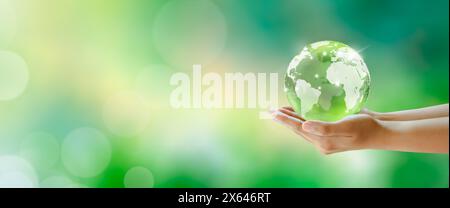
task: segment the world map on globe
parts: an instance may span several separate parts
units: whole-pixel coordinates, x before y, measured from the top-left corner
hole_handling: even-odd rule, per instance
[[[306,120],[335,121],[339,120],[349,115],[360,112],[365,103],[369,94],[370,84],[370,75],[367,67],[364,61],[358,52],[350,47],[342,43],[334,41],[320,41],[305,46],[300,53],[293,58],[288,67],[285,79],[285,90],[289,102],[297,113]]]

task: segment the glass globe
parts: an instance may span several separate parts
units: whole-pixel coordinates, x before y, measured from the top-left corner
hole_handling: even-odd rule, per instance
[[[334,41],[320,41],[305,46],[301,52],[293,58],[288,67],[285,79],[285,90],[289,102],[297,113],[307,120],[336,121],[341,119],[346,116],[359,112],[363,106],[369,94],[370,82],[370,75],[367,67],[359,53],[350,47],[342,43]]]

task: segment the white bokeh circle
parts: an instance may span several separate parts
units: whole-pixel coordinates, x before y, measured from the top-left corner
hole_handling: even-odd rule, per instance
[[[110,162],[112,151],[110,143],[103,133],[96,129],[87,127],[76,129],[69,133],[63,142],[61,150],[61,159],[66,169],[75,176],[87,178],[96,176],[103,172]]]
[[[13,38],[13,37],[16,32],[16,15],[14,10],[9,0],[0,0],[0,46],[4,46],[10,43]]]
[[[60,145],[58,140],[53,136],[47,133],[43,132],[38,132],[27,135],[20,145],[20,156],[29,161],[37,169],[46,170],[50,169],[56,165],[59,160],[60,156]]]
[[[23,93],[26,87],[28,80],[29,76],[28,71],[28,67],[24,59],[20,56],[14,53],[8,51],[4,51],[0,50],[0,101],[12,100],[16,98]]]
[[[147,127],[149,120],[149,110],[145,101],[145,99],[138,94],[134,92],[130,91],[121,91],[109,97],[106,101],[103,107],[103,120],[107,128],[113,133],[117,135],[124,136],[133,136],[138,134],[142,132]]]
[[[152,188],[154,185],[154,178],[152,172],[146,168],[137,166],[130,169],[129,169],[125,175],[124,180],[124,186],[127,188]]]
[[[163,56],[166,61],[175,66],[181,66],[187,70],[194,64],[207,64],[213,61],[221,52],[225,47],[227,32],[226,21],[224,15],[216,5],[212,1],[206,0],[187,1],[181,0],[173,0],[164,5],[160,10],[155,20],[153,38],[154,36],[154,43],[159,53]]]
[[[38,182],[37,181],[37,175],[33,167],[29,162],[22,158],[17,156],[0,156],[0,188],[32,188],[37,187]]]

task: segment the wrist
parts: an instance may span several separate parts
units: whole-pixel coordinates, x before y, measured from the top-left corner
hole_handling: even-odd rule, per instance
[[[397,149],[402,145],[398,142],[400,142],[401,138],[405,136],[405,135],[409,130],[408,122],[406,121],[384,120],[380,120],[382,121],[379,121],[381,128],[378,140],[377,149],[393,150]]]
[[[390,139],[391,138],[392,138],[395,133],[392,129],[389,128],[389,123],[390,122],[376,119],[375,118],[376,124],[373,128],[374,128],[370,133],[368,136],[367,141],[365,147],[367,149],[387,149],[385,148],[389,145]]]

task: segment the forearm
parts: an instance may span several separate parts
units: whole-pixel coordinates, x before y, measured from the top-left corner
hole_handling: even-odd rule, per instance
[[[402,121],[415,120],[426,119],[444,117],[448,117],[449,115],[449,105],[447,104],[442,104],[444,105],[440,105],[423,108],[418,109],[408,110],[393,112],[384,113],[376,112],[372,112],[372,116],[379,120],[390,121]]]
[[[395,150],[399,151],[416,152],[439,153],[449,153],[449,117],[440,117],[442,118],[437,118],[409,121],[380,121],[381,127],[382,125],[381,131],[374,140],[371,148],[376,149]]]

